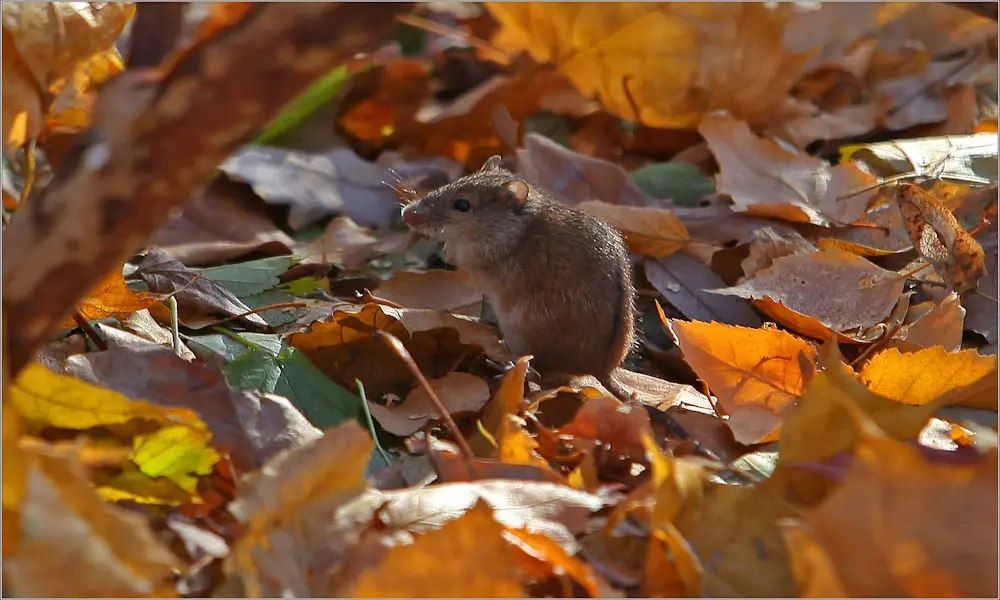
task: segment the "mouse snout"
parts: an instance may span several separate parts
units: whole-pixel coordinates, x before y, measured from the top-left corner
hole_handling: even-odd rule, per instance
[[[428,220],[427,213],[414,203],[404,207],[401,214],[403,221],[409,226],[420,226],[426,224]]]

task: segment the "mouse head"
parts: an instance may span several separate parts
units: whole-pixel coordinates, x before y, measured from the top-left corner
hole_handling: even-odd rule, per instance
[[[402,218],[411,229],[433,238],[455,243],[478,242],[493,245],[497,236],[517,236],[523,228],[523,216],[529,196],[529,185],[512,173],[500,167],[500,156],[492,156],[480,170],[434,190],[419,200],[406,205],[402,212]]]

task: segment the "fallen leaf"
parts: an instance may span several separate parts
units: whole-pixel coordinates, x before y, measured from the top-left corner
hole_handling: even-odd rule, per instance
[[[906,317],[906,322],[894,335],[888,346],[904,352],[912,352],[924,348],[939,346],[950,353],[961,349],[963,325],[967,309],[962,307],[959,296],[952,291],[939,303],[929,301],[910,307]]]
[[[325,228],[322,235],[308,244],[296,247],[296,252],[307,255],[302,262],[308,264],[320,263],[325,264],[340,264],[349,269],[355,269],[362,268],[370,251],[376,247],[378,240],[365,228],[359,227],[354,221],[347,217],[335,217]]]
[[[167,596],[176,594],[172,575],[181,563],[156,537],[143,517],[105,502],[96,493],[73,450],[61,451],[45,445],[34,445],[25,451],[27,478],[20,516],[23,535],[15,552],[4,560],[5,585],[16,595],[44,597],[100,596],[113,597]]]
[[[565,550],[543,535],[531,532],[525,529],[507,528],[503,533],[505,539],[521,551],[518,555],[518,562],[524,574],[534,574],[536,578],[541,579],[568,575],[592,597],[602,597],[598,588],[603,584],[588,562],[568,554]]]
[[[235,320],[259,327],[267,327],[267,323],[258,314],[247,314],[251,309],[221,285],[205,277],[196,277],[196,273],[178,261],[172,259],[163,252],[154,248],[149,251],[140,263],[138,273],[153,292],[163,294],[173,294],[178,303],[178,319],[186,325],[196,329],[210,326],[220,319],[237,315],[247,315]]]
[[[482,309],[483,294],[475,289],[465,275],[459,271],[435,269],[424,271],[398,271],[387,281],[381,284],[377,293],[379,297],[401,305],[406,308],[439,310],[448,312],[455,315],[478,316]]]
[[[284,396],[315,426],[325,428],[359,417],[360,398],[346,388],[329,379],[309,360],[305,353],[296,348],[286,348],[274,354],[265,350],[249,352],[227,364],[223,369],[223,373],[232,388],[236,390]]]
[[[413,544],[391,549],[380,567],[363,574],[348,595],[352,597],[409,597],[413,595],[447,597],[521,597],[522,590],[516,550],[503,538],[503,527],[494,520],[492,508],[481,500],[459,518],[443,525],[441,529],[418,536]],[[463,576],[455,577],[456,568]],[[442,561],[441,556],[448,556],[450,560]]]
[[[212,431],[215,446],[224,449],[241,471],[251,471],[263,465],[268,458],[283,450],[303,444],[319,436],[320,432],[284,397],[268,394],[231,391],[220,373],[216,370],[186,362],[176,357],[171,350],[149,344],[144,347],[129,349],[114,347],[107,351],[73,356],[67,360],[67,371],[82,380],[109,388],[135,399],[143,399],[160,406],[195,410]]]
[[[605,397],[591,398],[584,403],[571,422],[559,429],[560,435],[569,435],[579,438],[611,444],[619,444],[625,446],[641,446],[643,435],[651,435],[650,422],[645,409],[641,406],[626,405],[616,399]]]
[[[492,442],[478,429],[468,440],[470,447],[478,457],[493,456],[496,439],[500,436],[510,416],[520,414],[525,401],[524,393],[525,385],[525,380],[529,366],[529,357],[520,357],[509,371],[505,374],[493,396],[485,406],[479,419],[480,426],[493,438]]]
[[[748,256],[740,262],[745,277],[752,277],[759,271],[769,268],[776,259],[801,252],[807,254],[815,252],[817,248],[802,236],[796,233],[787,236],[783,236],[770,227],[756,231],[748,249]]]
[[[965,329],[972,330],[986,338],[993,349],[991,353],[996,354],[998,326],[997,319],[997,299],[999,287],[998,282],[997,269],[998,261],[996,232],[993,232],[991,242],[985,256],[986,273],[979,279],[975,292],[966,295],[963,299],[963,303],[967,311]],[[988,242],[984,241],[984,247]]]
[[[54,5],[10,5],[3,9],[4,78],[11,86],[3,92],[3,132],[5,149],[16,148],[29,139],[35,139],[49,128],[46,119],[54,119],[52,125],[74,125],[79,128],[89,126],[90,99],[87,95],[92,85],[99,84],[122,70],[124,66],[113,44],[135,11],[134,3],[83,3]]]
[[[369,409],[372,415],[386,431],[399,436],[406,437],[419,430],[429,422],[442,418],[427,394],[419,385],[408,394],[402,404],[396,407],[384,406],[369,400]],[[455,372],[442,378],[429,380],[429,384],[450,414],[474,413],[480,410],[489,399],[489,387],[483,379],[467,373]]]
[[[684,248],[691,239],[684,226],[670,210],[646,207],[618,206],[599,201],[585,201],[576,207],[602,220],[621,232],[631,252],[655,258],[664,258]]]
[[[682,129],[696,127],[704,115],[723,108],[756,124],[780,120],[788,94],[813,50],[826,41],[807,38],[792,49],[785,38],[796,30],[796,12],[789,7],[770,7],[755,4],[601,5],[556,5],[536,6],[487,3],[487,8],[501,26],[491,43],[511,53],[526,51],[538,62],[556,65],[585,96],[598,97],[606,109],[614,115],[653,127]],[[652,66],[642,58],[649,56],[661,57]],[[871,15],[865,13],[863,22],[871,23]],[[755,70],[747,71],[746,64],[754,64]]]
[[[847,596],[891,595],[902,597],[956,596],[995,596],[997,592],[997,545],[996,541],[997,455],[996,446],[970,464],[930,463],[917,448],[889,438],[869,421],[858,424],[861,436],[856,455],[843,482],[823,504],[806,513],[803,528],[825,553]]]
[[[214,180],[201,192],[191,198],[154,233],[149,243],[185,265],[193,266],[233,260],[251,253],[289,254],[295,242],[277,227],[266,213],[266,206],[247,185],[238,184],[221,177]]]
[[[734,298],[727,298],[712,291],[726,284],[716,273],[697,259],[689,255],[678,253],[666,258],[644,261],[644,268],[647,279],[670,303],[689,319],[707,321],[717,321],[752,327],[762,326],[762,321],[745,301]]]
[[[685,504],[674,521],[678,531],[690,544],[705,567],[704,576],[704,594],[709,597],[796,597],[797,590],[789,562],[790,557],[779,525],[781,519],[787,516],[788,508],[779,498],[760,488],[712,483],[706,483],[702,502]]]
[[[871,327],[887,318],[898,301],[906,280],[894,272],[885,270],[858,256],[838,249],[828,249],[809,254],[793,254],[776,259],[769,268],[758,272],[750,279],[736,286],[714,290],[715,293],[731,295],[760,301],[766,299],[781,305],[776,311],[772,303],[755,303],[766,313],[792,327],[797,326],[779,309],[784,308],[812,318],[833,332],[847,332]]]
[[[120,269],[117,268],[97,284],[80,303],[79,311],[85,320],[99,320],[111,317],[122,318],[127,315],[153,306],[161,302],[158,298],[139,292],[133,291],[127,285]],[[62,328],[69,328],[76,327],[76,322],[72,317],[68,317],[62,324]]]
[[[905,228],[898,204],[893,201],[872,208],[853,226],[835,229],[831,233],[836,237],[820,237],[816,242],[821,249],[836,248],[862,256],[873,257],[885,256],[906,251],[913,247]]]
[[[717,180],[718,191],[731,197],[736,211],[755,215],[818,225],[844,225],[852,223],[862,216],[874,191],[841,196],[872,186],[877,179],[848,161],[832,167],[824,161],[786,148],[774,140],[755,137],[747,125],[727,115],[713,115],[703,121],[699,127],[719,165],[720,171]]]
[[[997,410],[997,356],[981,356],[973,349],[949,353],[940,347],[933,347],[911,353],[901,353],[896,349],[885,350],[874,355],[862,368],[860,377],[872,392],[905,404],[923,405],[949,394],[951,405]]]
[[[899,185],[897,198],[907,231],[919,255],[932,264],[935,270],[960,294],[975,288],[979,280],[986,272],[984,250],[975,239],[961,227],[954,215],[937,201],[934,197],[913,184],[904,183]]]
[[[523,148],[517,149],[518,165],[518,174],[539,185],[571,204],[592,200],[598,200],[614,205],[649,207],[663,206],[663,202],[649,196],[632,183],[627,172],[619,166],[609,162],[576,153],[550,139],[535,133],[526,133],[523,140]]]
[[[738,443],[755,444],[777,439],[779,429],[787,414],[802,393],[806,381],[810,374],[804,371],[800,356],[804,357],[804,364],[812,367],[817,353],[811,344],[788,333],[774,329],[754,329],[714,323],[686,322],[665,318],[661,310],[660,317],[682,351],[684,358],[718,398],[719,404],[729,417],[727,421]]]
[[[533,465],[545,470],[551,470],[550,464],[537,454],[538,442],[524,430],[524,420],[512,415],[508,415],[498,436],[499,452],[499,460],[504,463],[522,465]]]

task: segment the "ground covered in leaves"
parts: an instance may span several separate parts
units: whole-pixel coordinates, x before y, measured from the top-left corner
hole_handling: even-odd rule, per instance
[[[997,6],[902,3],[785,4],[739,3],[306,5],[30,4],[3,4],[4,265],[3,590],[17,596],[578,597],[685,596],[997,596]],[[443,261],[439,245],[410,235],[399,219],[399,199],[455,179],[495,154],[527,181],[619,228],[632,251],[642,332],[618,379],[639,393],[633,406],[612,399],[589,377],[557,390],[540,388],[527,358],[509,355],[475,288]],[[270,56],[240,54],[268,35],[289,42]],[[257,64],[292,57],[300,62],[268,71],[242,87]],[[176,111],[182,93],[211,114]],[[184,159],[209,156],[206,179]],[[353,32],[321,35],[327,18]],[[252,135],[222,126],[261,123]],[[323,75],[296,81],[294,68]]]

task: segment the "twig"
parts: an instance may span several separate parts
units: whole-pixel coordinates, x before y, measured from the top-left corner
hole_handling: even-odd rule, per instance
[[[25,179],[23,188],[18,203],[18,208],[23,208],[34,186],[37,175],[37,163],[35,154],[36,140],[32,139],[26,142],[22,147],[25,160]]]
[[[258,351],[266,354],[270,352],[262,346],[251,341],[232,331],[220,326],[213,326],[212,329],[217,332],[239,343],[252,351]]]
[[[230,321],[234,319],[242,318],[250,315],[270,310],[285,308],[304,308],[308,307],[308,304],[303,302],[289,302],[287,303],[279,303],[256,308],[245,312],[230,316],[214,321],[208,323],[205,325],[216,325]]]
[[[86,318],[76,309],[73,314],[73,318],[76,323],[83,331],[86,337],[87,337],[97,346],[100,351],[107,351],[109,348],[107,341],[97,332]]]
[[[397,21],[425,31],[460,41],[476,48],[496,62],[507,65],[511,59],[506,53],[482,40],[462,31],[446,26],[413,14],[401,14],[396,16]]]
[[[406,308],[399,304],[383,298],[381,298],[372,294],[369,289],[365,288],[362,293],[356,293],[356,298],[366,303],[372,303],[392,308],[402,310]]]
[[[384,331],[376,330],[373,335],[380,339],[402,359],[412,374],[418,381],[439,413],[451,432],[463,456],[465,462],[471,473],[473,469],[474,455],[463,434],[418,367],[409,353],[398,338]]]

